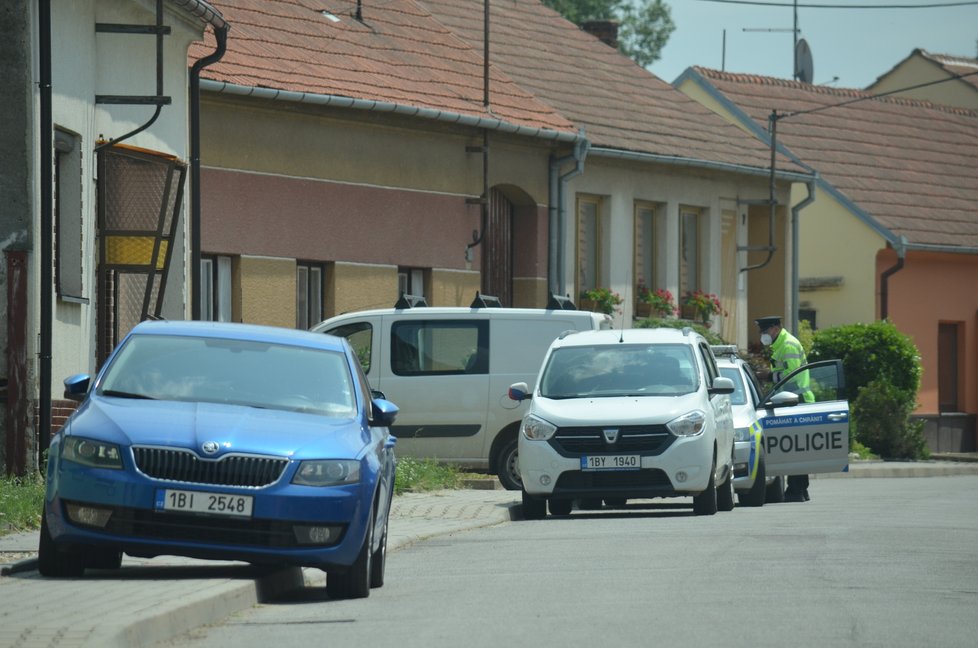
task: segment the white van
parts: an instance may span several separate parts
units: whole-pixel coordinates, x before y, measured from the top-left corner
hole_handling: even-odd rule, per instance
[[[528,405],[508,399],[508,387],[515,382],[527,382],[532,388],[549,344],[563,332],[612,328],[610,315],[575,310],[569,301],[552,299],[548,309],[528,309],[485,307],[498,301],[478,294],[472,307],[428,307],[404,295],[395,308],[354,312],[335,316],[315,326],[312,330],[346,338],[357,352],[372,388],[380,391],[400,408],[396,424],[389,429],[398,439],[396,451],[399,456],[436,459],[464,467],[494,472],[507,489],[521,489],[517,460],[517,432]]]

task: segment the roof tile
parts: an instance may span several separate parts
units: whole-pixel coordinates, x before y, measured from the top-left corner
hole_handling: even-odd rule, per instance
[[[877,98],[865,91],[819,86],[775,78],[730,73],[696,67],[695,71],[759,124],[765,125],[773,110],[783,116],[777,123],[777,139],[807,164],[817,169],[822,177],[893,234],[906,236],[911,244],[978,248],[978,174],[978,112],[894,96]]]

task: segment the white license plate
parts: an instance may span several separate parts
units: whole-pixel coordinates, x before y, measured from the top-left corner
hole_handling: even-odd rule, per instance
[[[615,470],[637,470],[641,468],[641,460],[640,455],[586,455],[581,457],[581,470],[586,471]]]
[[[253,496],[233,495],[193,491],[167,489],[157,491],[156,510],[199,513],[211,515],[239,517],[252,517]]]

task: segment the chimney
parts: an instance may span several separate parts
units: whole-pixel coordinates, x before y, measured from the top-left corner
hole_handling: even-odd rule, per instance
[[[593,21],[588,21],[581,24],[581,28],[597,38],[614,49],[618,49],[618,34],[619,22],[611,20],[597,20]]]

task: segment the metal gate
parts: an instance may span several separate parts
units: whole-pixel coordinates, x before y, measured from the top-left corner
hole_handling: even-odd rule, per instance
[[[161,318],[166,283],[174,248],[186,172],[186,166],[172,157],[113,145],[98,152],[98,257],[97,362],[100,367],[118,342],[141,320]]]
[[[512,292],[512,233],[513,205],[503,192],[495,188],[490,193],[486,246],[483,256],[483,292],[498,297],[503,306],[511,306],[513,297]]]

